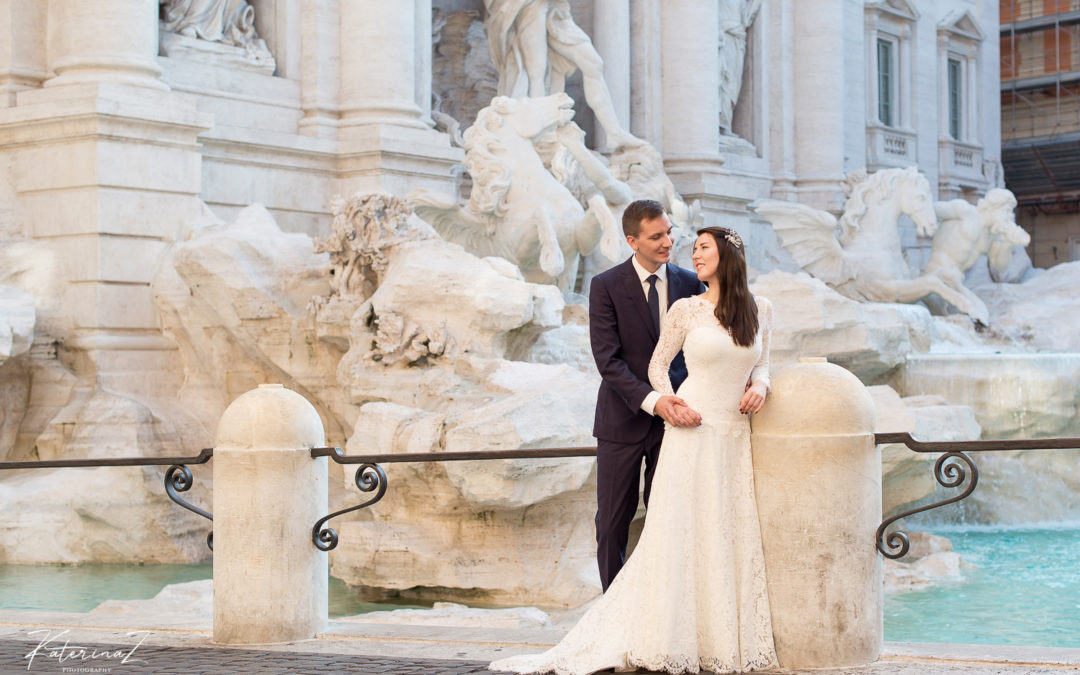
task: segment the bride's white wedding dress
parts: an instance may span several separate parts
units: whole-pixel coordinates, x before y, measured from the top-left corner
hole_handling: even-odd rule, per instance
[[[685,355],[689,375],[677,394],[702,415],[702,425],[692,428],[666,428],[643,531],[635,550],[606,592],[557,646],[541,654],[511,657],[490,664],[491,671],[580,675],[606,669],[644,669],[674,673],[709,671],[721,673],[778,668],[773,641],[759,523],[755,501],[748,418],[738,410],[748,376],[767,385],[771,311],[769,300],[758,298],[759,330],[753,347],[738,347],[714,316],[712,303],[699,296],[676,301],[669,310],[648,372],[653,386],[660,394],[673,394],[667,368],[681,347]]]

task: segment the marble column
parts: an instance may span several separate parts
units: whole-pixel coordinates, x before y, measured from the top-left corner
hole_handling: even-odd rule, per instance
[[[795,149],[796,145],[795,128],[796,110],[794,100],[795,64],[793,60],[793,47],[795,28],[793,13],[794,0],[777,0],[765,4],[760,13],[760,17],[766,20],[775,37],[771,42],[765,66],[771,74],[769,82],[770,96],[773,106],[773,114],[767,126],[770,137],[768,160],[770,172],[774,180],[772,198],[797,202],[798,197],[795,187]]]
[[[339,76],[339,193],[350,194],[359,191],[382,191],[403,195],[418,187],[449,191],[453,189],[450,168],[464,158],[461,149],[451,147],[448,136],[434,130],[431,116],[431,0],[351,0],[338,4],[340,69]]]
[[[337,58],[339,42],[341,35],[338,23],[337,3],[330,0],[301,0],[300,23],[300,77],[302,118],[298,121],[298,134],[336,140],[338,123],[338,85],[340,81],[340,64]]]
[[[49,76],[47,67],[44,40],[40,38],[46,33],[48,5],[42,2],[21,2],[17,0],[0,0],[0,107],[14,105],[16,91],[39,87]]]
[[[663,122],[663,144],[666,164],[674,168],[692,168],[703,170],[720,166],[719,145],[720,138],[718,93],[720,83],[718,61],[719,37],[719,17],[716,2],[701,3],[697,0],[664,0],[661,9],[662,34]]]
[[[663,152],[665,169],[679,192],[688,204],[700,200],[705,226],[722,225],[734,228],[755,245],[746,204],[769,195],[771,184],[766,161],[757,156],[757,151],[747,144],[748,152],[735,153],[721,147],[719,86],[720,82],[719,47],[720,43],[719,8],[718,3],[693,0],[663,0],[660,8],[662,28],[662,70]]]
[[[90,3],[83,0],[49,0],[48,64],[57,75],[45,83],[47,87],[84,82],[110,82],[131,84],[164,90],[168,87],[157,78],[162,72],[156,60],[158,49],[158,3],[145,0],[96,0]]]
[[[837,211],[843,207],[843,195],[838,185],[844,174],[845,83],[843,49],[837,48],[836,42],[844,27],[844,0],[822,0],[814,3],[793,2],[795,32],[792,58],[799,74],[794,79],[793,113],[795,120],[795,160],[796,186],[800,201],[816,208]]]
[[[631,24],[629,0],[594,0],[594,44],[604,63],[604,77],[610,93],[617,120],[623,128],[630,129],[630,28]],[[603,130],[598,123],[597,128],[598,142],[597,147],[603,151],[608,149]]]
[[[382,0],[352,0],[339,5],[341,84],[340,92],[341,138],[349,138],[353,127],[374,124],[390,124],[421,129],[430,128],[423,119],[423,111],[417,100],[417,11],[420,4],[428,4],[428,20],[430,24],[430,0],[399,0],[393,3]],[[426,40],[430,52],[430,29]],[[430,99],[430,77],[426,88]]]
[[[630,53],[631,98],[630,105],[630,129],[633,134],[650,142],[659,152],[663,153],[663,111],[662,54],[662,37],[656,27],[661,25],[661,9],[660,0],[630,0],[630,37],[633,47]]]

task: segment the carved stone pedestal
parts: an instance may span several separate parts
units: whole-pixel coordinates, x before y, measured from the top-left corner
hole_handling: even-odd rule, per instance
[[[746,206],[753,201],[770,197],[772,182],[766,161],[752,154],[724,153],[721,161],[684,159],[665,161],[665,169],[687,204],[699,199],[701,204],[705,226],[721,226],[733,228],[741,234],[746,244],[747,263],[752,267],[770,269],[776,266],[776,261],[766,262],[764,257],[769,243],[776,240],[770,228],[762,227],[751,221],[752,214]],[[676,254],[676,262],[688,266],[692,240],[680,246]]]
[[[171,349],[171,344],[159,334],[149,281],[160,253],[202,212],[198,197],[201,184],[198,134],[209,126],[209,117],[197,111],[191,98],[162,90],[115,83],[84,83],[17,92],[17,106],[0,110],[0,144],[12,166],[15,196],[27,234],[55,260],[64,282],[56,317],[43,311],[42,322],[50,334],[65,341],[65,346],[92,352],[137,351],[142,358],[147,350]],[[86,372],[100,376],[109,363],[118,368],[131,369],[131,360],[91,357]]]

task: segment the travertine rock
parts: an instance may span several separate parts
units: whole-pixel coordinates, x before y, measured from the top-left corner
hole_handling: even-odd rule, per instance
[[[752,291],[769,299],[774,305],[774,322],[770,356],[774,363],[791,362],[802,356],[822,356],[852,371],[864,381],[874,381],[904,363],[908,354],[927,351],[929,347],[930,314],[924,307],[904,304],[860,303],[846,298],[809,275],[774,271],[759,276],[751,286]]]
[[[974,569],[975,565],[966,561],[957,553],[950,551],[943,551],[929,554],[911,563],[885,559],[884,565],[886,593],[894,594],[921,590],[942,582],[958,582],[964,579],[966,570]]]
[[[17,359],[0,364],[0,461],[15,460],[17,453],[16,446],[20,428],[25,417],[29,402],[31,378],[29,370],[23,360]]]
[[[181,456],[188,453],[179,445],[170,425],[157,418],[147,407],[131,399],[113,394],[101,389],[77,388],[71,402],[52,419],[43,433],[36,440],[38,458],[45,460],[85,458],[101,458],[142,455],[153,456]]]
[[[166,496],[163,485],[164,467],[111,467],[94,469],[76,468],[32,471],[4,477],[0,484],[0,501],[6,512],[20,515],[0,522],[0,561],[12,563],[86,562],[135,562],[158,563],[197,562],[209,556],[204,540],[211,527],[209,522],[173,504]],[[209,474],[196,466],[194,489],[183,493],[185,500],[210,510],[210,500],[206,478]]]
[[[559,494],[522,509],[476,509],[464,501],[448,479],[444,464],[392,465],[388,471],[390,489],[375,509],[358,520],[339,524],[340,543],[331,556],[332,574],[349,583],[395,591],[400,598],[450,599],[470,603],[522,604],[526,602],[544,606],[574,607],[600,593],[592,518],[595,507],[595,486],[592,479],[580,490]],[[361,501],[357,493],[351,500]]]
[[[1056,352],[1080,352],[1080,331],[1076,330],[1073,319],[1080,311],[1080,299],[1075,291],[1080,283],[1080,260],[1057,265],[1021,283],[992,283],[987,280],[973,288],[986,303],[990,312],[990,326],[1020,344],[1034,350]]]
[[[177,343],[184,372],[184,381],[175,399],[192,428],[187,434],[200,444],[211,445],[218,419],[230,401],[261,383],[276,382],[306,395],[320,411],[330,442],[339,444],[345,437],[345,404],[334,374],[342,353],[341,345],[318,339],[309,322],[307,305],[311,297],[329,293],[328,256],[314,253],[312,240],[308,235],[282,232],[266,209],[257,205],[244,209],[233,223],[202,228],[166,252],[152,283],[163,332]]]
[[[161,627],[165,624],[175,628],[185,624],[189,628],[206,630],[211,627],[213,614],[213,579],[203,579],[194,581],[167,585],[152,598],[137,600],[105,600],[88,613],[96,615],[143,617],[150,616],[154,617],[154,626]],[[151,625],[146,622],[139,625]]]
[[[908,533],[909,545],[910,546],[908,554],[904,558],[904,562],[910,562],[936,553],[952,551],[952,543],[948,538],[931,534],[923,531],[915,531]]]
[[[389,491],[382,501],[361,515],[362,521],[341,524],[341,543],[331,556],[333,573],[349,583],[414,593],[419,597],[455,598],[463,601],[522,602],[571,607],[599,592],[591,516],[594,507],[595,483],[592,458],[548,460],[506,460],[388,465]],[[592,378],[565,366],[492,361],[483,372],[490,403],[475,408],[461,406],[446,415],[389,403],[369,403],[363,406],[347,449],[351,453],[475,451],[483,449],[591,445],[591,422],[596,386]],[[523,552],[543,550],[555,555],[531,555]]]
[[[1080,353],[938,353],[909,355],[898,387],[907,395],[930,394],[940,396],[951,403],[971,406],[985,438],[1071,437],[1080,434],[1080,389],[1075,385],[1080,379]]]
[[[585,373],[596,373],[595,361],[592,353],[588,325],[569,323],[541,334],[529,348],[524,360],[535,363],[571,366]]]
[[[585,374],[568,367],[506,362],[497,366],[488,376],[489,387],[501,389],[511,395],[465,413],[446,431],[444,444],[447,451],[588,446],[595,443],[591,433],[599,377]],[[525,508],[560,494],[578,491],[587,485],[594,463],[591,458],[544,460],[502,460],[448,463],[445,468],[448,478],[465,500],[477,509]]]
[[[388,611],[372,612],[356,616],[340,618],[336,621],[379,624],[467,627],[474,628],[522,629],[543,629],[552,627],[551,619],[546,613],[536,607],[521,607],[502,609],[483,609],[469,607],[458,603],[436,602],[431,609],[405,609]]]
[[[35,316],[35,309],[33,293],[14,286],[0,285],[0,365],[10,358],[28,351],[34,334]]]
[[[208,228],[176,246],[154,281],[166,330],[179,344],[188,375],[180,400],[192,403],[194,416],[210,426],[238,387],[278,380],[308,396],[328,421],[328,441],[345,444],[349,454],[589,445],[597,375],[566,365],[505,360],[505,355],[525,355],[543,339],[550,350],[560,350],[558,336],[546,341],[545,332],[563,325],[565,302],[557,288],[525,282],[516,266],[500,258],[481,259],[442,239],[391,196],[374,194],[338,201],[331,235],[316,243],[303,235],[281,233],[264,209],[251,206],[231,225]],[[591,459],[391,465],[389,494],[373,508],[331,524],[342,536],[331,557],[335,575],[355,584],[393,590],[432,586],[439,597],[484,597],[509,602],[540,596],[545,605],[573,605],[597,592],[591,512],[595,492]],[[361,500],[348,469],[331,499]],[[520,556],[520,550],[560,550],[559,556]],[[581,350],[584,328],[572,335],[571,349]]]

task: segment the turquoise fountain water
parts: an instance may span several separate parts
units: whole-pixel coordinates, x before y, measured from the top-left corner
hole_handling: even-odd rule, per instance
[[[964,570],[964,580],[936,586],[926,590],[887,597],[885,605],[885,640],[895,641],[1025,645],[1055,647],[1080,647],[1080,528],[1076,523],[1057,527],[1006,528],[968,525],[936,526],[930,531],[951,539],[955,551],[978,568]]]
[[[131,600],[151,598],[167,585],[212,578],[212,562],[197,565],[139,565],[92,563],[73,565],[0,565],[0,609],[32,610],[66,612],[87,612],[106,600]],[[393,604],[364,602],[358,599],[355,592],[339,579],[329,577],[329,613],[331,617],[349,616],[374,611],[422,607],[416,604]]]
[[[887,641],[1026,645],[1080,648],[1080,527],[1073,524],[1057,527],[1017,528],[935,525],[932,532],[951,538],[956,552],[978,567],[964,571],[964,580],[935,586],[927,590],[889,596],[885,604],[885,637]],[[200,565],[126,565],[104,564],[62,565],[0,565],[0,608],[79,612],[88,611],[104,600],[150,598],[168,584],[211,578],[212,566],[208,563]],[[337,617],[387,609],[397,609],[403,606],[361,602],[342,581],[330,578],[330,616]]]

